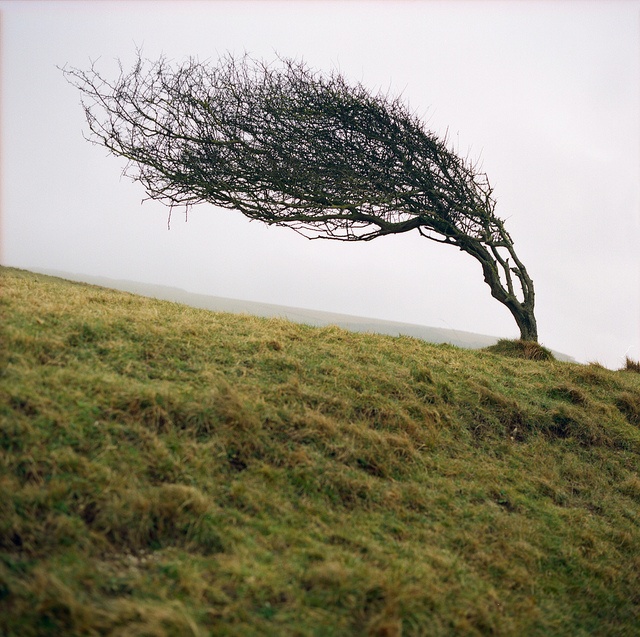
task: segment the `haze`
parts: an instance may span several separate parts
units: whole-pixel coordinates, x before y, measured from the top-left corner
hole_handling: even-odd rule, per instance
[[[434,132],[447,137],[460,154],[479,159],[495,190],[497,208],[536,287],[540,342],[584,362],[596,361],[616,369],[640,352],[640,2],[466,2],[302,1],[282,2],[0,2],[2,50],[1,103],[2,160],[1,263],[31,270],[47,269],[178,287],[190,292],[467,331],[512,338],[519,333],[507,309],[492,298],[477,262],[461,252],[409,234],[359,244],[307,241],[290,230],[251,223],[239,213],[204,205],[193,208],[187,221],[175,213],[169,231],[166,208],[155,202],[140,203],[145,194],[141,186],[121,177],[124,162],[82,139],[86,127],[78,91],[68,84],[56,66],[88,67],[93,59],[103,76],[117,75],[116,57],[129,68],[139,47],[150,60],[162,54],[178,61],[190,56],[214,62],[227,51],[272,60],[278,55],[303,59],[317,70],[338,69],[351,81],[402,96]]]

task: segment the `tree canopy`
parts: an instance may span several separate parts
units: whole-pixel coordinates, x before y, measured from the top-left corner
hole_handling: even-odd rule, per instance
[[[510,309],[524,340],[537,340],[533,282],[515,252],[512,240],[495,211],[496,202],[487,177],[476,165],[448,148],[446,140],[429,131],[401,99],[370,91],[361,84],[351,84],[337,71],[324,76],[297,60],[283,59],[274,64],[226,55],[214,65],[191,58],[178,65],[161,58],[150,62],[139,55],[134,67],[111,81],[101,76],[94,63],[89,70],[63,68],[68,80],[81,90],[91,141],[128,160],[124,173],[143,185],[149,197],[171,206],[207,203],[240,211],[248,217],[270,224],[290,227],[306,237],[348,241],[370,240],[380,236],[415,231],[430,240],[455,246],[478,260],[493,297]]]

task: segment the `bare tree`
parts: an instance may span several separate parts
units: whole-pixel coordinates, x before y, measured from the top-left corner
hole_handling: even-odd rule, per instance
[[[415,231],[430,240],[458,247],[478,260],[492,295],[510,310],[524,340],[537,341],[533,282],[513,249],[513,241],[494,212],[496,202],[486,175],[447,147],[447,143],[428,130],[400,99],[372,93],[360,84],[350,86],[338,72],[323,76],[297,60],[281,60],[275,65],[227,55],[214,66],[191,59],[175,67],[164,58],[145,62],[140,55],[129,73],[122,69],[115,82],[103,78],[92,64],[89,71],[64,67],[66,78],[81,91],[92,141],[129,160],[124,173],[143,184],[149,198],[174,206],[206,202],[239,211],[264,223],[291,227],[305,237],[349,241],[370,240],[380,236]]]

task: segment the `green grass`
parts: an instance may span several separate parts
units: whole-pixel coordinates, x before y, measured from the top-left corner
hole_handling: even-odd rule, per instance
[[[412,339],[350,333],[334,327],[312,328],[278,320],[210,312],[2,267],[0,277],[0,634],[9,636],[58,635],[182,636],[187,635],[380,635],[638,635],[640,622],[640,375],[631,371],[514,357],[513,353],[462,350]]]

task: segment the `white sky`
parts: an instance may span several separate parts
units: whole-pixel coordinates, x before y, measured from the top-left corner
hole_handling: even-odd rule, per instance
[[[409,234],[356,244],[305,240],[291,230],[251,223],[239,213],[204,205],[193,208],[187,223],[176,215],[167,231],[167,209],[154,201],[139,205],[145,194],[141,186],[121,177],[124,162],[82,139],[86,129],[78,91],[67,83],[56,65],[86,67],[99,57],[98,69],[111,77],[116,57],[129,66],[138,45],[151,60],[162,54],[179,61],[191,55],[214,61],[227,51],[273,60],[276,54],[302,59],[318,70],[339,69],[348,79],[401,94],[437,134],[448,133],[461,154],[481,158],[498,200],[497,210],[536,286],[537,312],[541,343],[586,362],[596,361],[617,369],[627,356],[640,356],[640,1],[542,2],[319,1],[191,2],[0,2],[2,55],[1,98],[2,164],[1,263],[28,269],[50,269],[175,286],[193,292],[513,337],[519,334],[509,311],[491,297],[478,262],[462,252]]]

